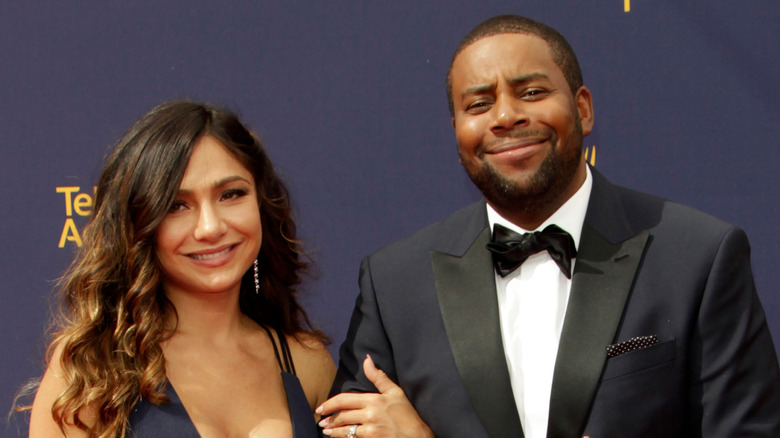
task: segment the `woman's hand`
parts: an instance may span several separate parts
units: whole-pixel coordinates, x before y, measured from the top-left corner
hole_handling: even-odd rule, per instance
[[[434,438],[433,433],[423,421],[400,387],[393,382],[384,372],[377,368],[368,354],[363,363],[363,369],[366,376],[378,389],[380,393],[342,393],[331,398],[317,408],[316,413],[323,416],[329,416],[319,422],[324,434],[331,437],[370,438],[400,437],[409,438]],[[351,426],[356,426],[354,436],[350,435]]]

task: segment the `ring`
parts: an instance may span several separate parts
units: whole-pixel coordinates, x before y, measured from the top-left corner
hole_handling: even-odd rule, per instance
[[[354,424],[349,427],[349,431],[347,437],[348,438],[357,438],[357,434],[356,433],[358,425],[356,424]]]

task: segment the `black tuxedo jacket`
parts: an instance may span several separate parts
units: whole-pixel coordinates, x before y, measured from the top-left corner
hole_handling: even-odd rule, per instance
[[[630,437],[780,437],[780,373],[775,349],[754,286],[745,232],[686,206],[613,185],[593,169],[593,186],[573,274],[573,281],[554,372],[547,437],[580,437],[585,434],[595,438]],[[485,246],[490,235],[484,202],[478,202],[431,226],[366,258],[361,265],[360,290],[346,340],[340,350],[340,365],[333,392],[376,391],[362,373],[361,364],[367,353],[401,387],[437,437],[522,437],[522,428],[514,401],[500,334],[494,275],[490,255]],[[607,359],[607,345],[646,335],[657,335],[659,344]]]

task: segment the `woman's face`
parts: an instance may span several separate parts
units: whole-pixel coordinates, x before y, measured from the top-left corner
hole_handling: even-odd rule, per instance
[[[199,140],[194,147],[177,195],[171,208],[157,230],[155,235],[156,255],[163,273],[163,286],[166,294],[183,293],[205,293],[214,294],[238,292],[243,274],[247,271],[258,254],[262,239],[261,223],[254,177],[215,137],[206,135]]]

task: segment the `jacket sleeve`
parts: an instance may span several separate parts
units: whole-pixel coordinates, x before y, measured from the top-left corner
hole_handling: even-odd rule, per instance
[[[703,294],[692,342],[692,383],[691,398],[699,404],[701,419],[701,437],[780,437],[780,373],[777,356],[764,313],[757,294],[751,270],[749,242],[743,230],[732,227],[724,237],[713,261]]]
[[[380,312],[377,304],[373,280],[371,274],[370,257],[365,257],[361,264],[359,280],[360,293],[356,301],[346,338],[340,349],[338,371],[331,392],[331,396],[344,392],[377,392],[376,388],[365,376],[362,369],[362,364],[367,354],[370,354],[376,366],[384,371],[393,381],[397,381],[391,345],[386,334]]]

